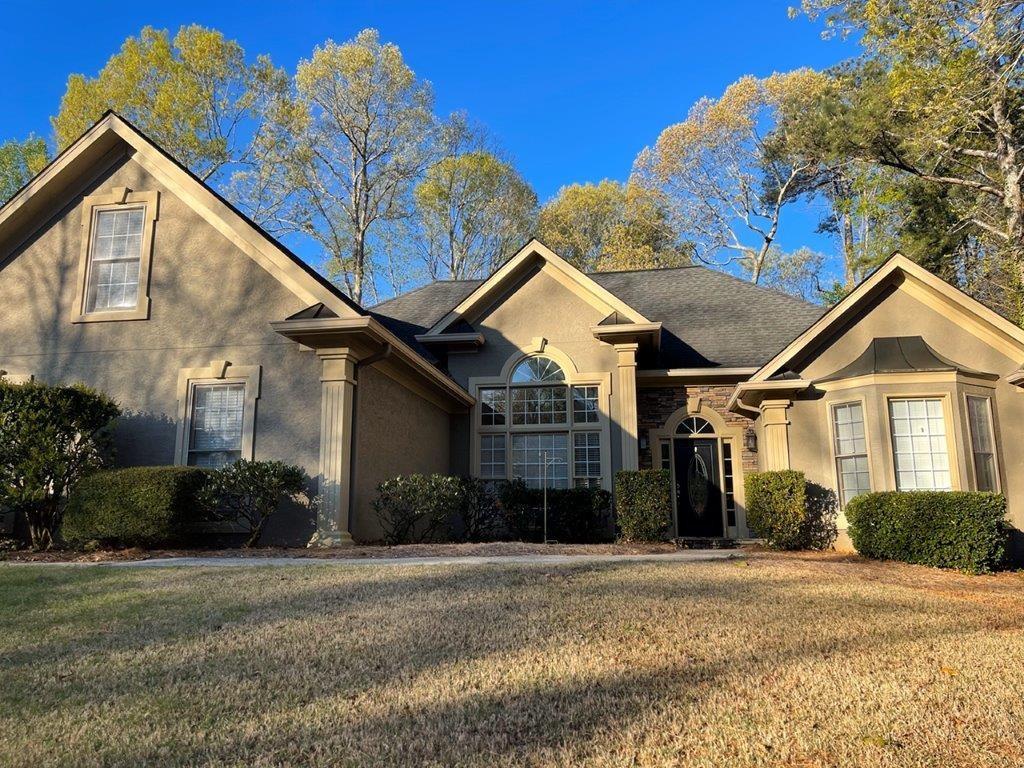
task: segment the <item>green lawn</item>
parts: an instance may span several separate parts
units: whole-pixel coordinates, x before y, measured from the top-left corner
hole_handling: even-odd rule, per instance
[[[816,558],[753,557],[745,562],[623,564],[610,566],[288,567],[141,570],[0,565],[0,765],[395,765],[592,765],[1019,766],[1024,728],[1024,576],[969,577],[923,569]]]

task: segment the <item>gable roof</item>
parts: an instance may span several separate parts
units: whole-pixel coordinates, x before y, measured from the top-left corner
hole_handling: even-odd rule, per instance
[[[757,367],[820,316],[824,309],[777,291],[760,287],[710,268],[693,265],[684,267],[622,272],[587,273],[588,278],[646,316],[662,323],[661,347],[656,364],[663,368]],[[369,311],[403,338],[415,344],[414,336],[423,333],[482,285],[482,280],[433,282],[373,307]],[[416,348],[428,356],[430,352],[420,345]]]
[[[506,287],[537,264],[548,274],[605,314],[618,313],[630,322],[649,323],[648,319],[613,293],[609,292],[589,276],[567,262],[537,239],[532,239],[488,278],[479,283],[452,309],[429,328],[425,335],[440,335],[460,321],[472,321],[476,313],[487,309]]]
[[[66,190],[83,188],[93,177],[89,175],[97,165],[127,146],[132,158],[241,250],[308,305],[321,304],[340,316],[363,316],[365,311],[298,257],[182,165],[131,123],[113,111],[109,111],[77,140],[62,152],[0,208],[0,265],[36,230],[32,223],[47,220],[42,214]]]
[[[1012,357],[1024,355],[1024,330],[901,254],[895,253],[842,300],[796,337],[752,376],[750,382],[763,382],[785,370],[802,356],[809,354],[828,341],[831,334],[888,287],[899,284],[912,295],[946,313],[955,313],[968,329],[976,335]]]

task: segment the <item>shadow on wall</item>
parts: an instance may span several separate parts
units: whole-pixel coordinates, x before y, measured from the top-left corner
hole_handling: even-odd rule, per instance
[[[176,419],[166,414],[144,411],[125,411],[116,423],[114,431],[114,461],[117,466],[147,466],[170,465],[175,463],[174,453],[177,428]]]

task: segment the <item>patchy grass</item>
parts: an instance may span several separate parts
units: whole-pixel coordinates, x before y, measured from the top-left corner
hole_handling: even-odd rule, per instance
[[[350,568],[127,569],[0,566],[0,765],[273,765],[916,766],[1017,766],[1024,734],[1024,576],[973,577],[837,557],[792,557],[756,554],[746,561],[546,567],[520,565]]]

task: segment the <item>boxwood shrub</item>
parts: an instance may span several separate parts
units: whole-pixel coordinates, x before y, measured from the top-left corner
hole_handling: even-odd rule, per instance
[[[205,519],[205,508],[199,498],[208,478],[207,471],[192,467],[160,466],[129,468],[96,473],[80,481],[72,493],[63,522],[63,537],[70,545],[77,546],[94,541],[104,545],[150,547],[178,544],[185,539],[189,524]]]
[[[616,512],[620,538],[625,541],[664,541],[668,536],[671,526],[672,501],[669,470],[657,469],[641,470],[621,470],[616,475]]]
[[[836,533],[835,521],[837,504],[834,492],[807,481],[802,472],[790,470],[760,472],[748,475],[745,481],[745,500],[748,525],[771,548],[784,550],[821,549],[829,547],[834,541]]]
[[[1004,562],[1010,528],[1005,520],[1006,500],[1000,493],[916,491],[911,492],[879,492],[866,494],[853,498],[845,509],[849,534],[857,550],[864,556],[961,570],[974,573],[987,572],[1001,566]]]

